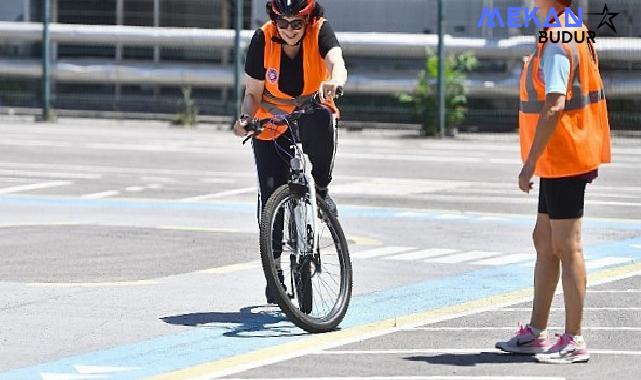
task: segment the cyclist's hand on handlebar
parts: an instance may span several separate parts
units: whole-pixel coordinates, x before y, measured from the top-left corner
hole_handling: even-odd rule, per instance
[[[241,115],[240,119],[236,121],[234,125],[233,132],[236,136],[240,137],[244,137],[249,136],[254,134],[254,131],[248,131],[246,128],[249,122],[250,122],[250,118],[249,115],[243,114],[245,115]]]
[[[329,80],[327,81],[323,81],[320,86],[319,90],[319,94],[321,102],[323,102],[327,99],[332,99],[336,98],[342,94],[342,87],[337,81],[333,80]]]

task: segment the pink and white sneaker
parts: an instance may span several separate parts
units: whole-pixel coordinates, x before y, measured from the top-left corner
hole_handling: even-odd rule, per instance
[[[574,337],[568,334],[558,335],[558,340],[547,352],[538,354],[535,357],[538,362],[543,363],[563,364],[580,363],[588,362],[590,358],[585,341],[580,337]]]
[[[550,349],[551,345],[546,331],[541,331],[538,335],[527,325],[519,325],[519,329],[513,337],[507,341],[496,342],[495,347],[506,352],[522,354],[534,354],[546,352]]]

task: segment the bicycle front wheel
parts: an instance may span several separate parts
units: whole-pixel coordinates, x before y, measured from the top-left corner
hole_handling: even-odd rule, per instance
[[[352,289],[352,268],[346,240],[340,224],[323,200],[317,199],[317,214],[314,216],[308,194],[293,193],[286,184],[275,191],[269,199],[261,216],[260,235],[260,247],[262,263],[267,283],[280,308],[295,325],[311,333],[327,332],[336,328],[343,319],[350,301]],[[317,249],[313,250],[314,232],[314,224],[318,230],[319,241]]]

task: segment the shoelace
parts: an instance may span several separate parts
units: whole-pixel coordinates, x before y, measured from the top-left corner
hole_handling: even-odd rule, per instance
[[[557,333],[556,336],[558,338],[557,341],[554,345],[550,350],[550,352],[559,352],[563,349],[562,348],[573,342],[573,338],[566,334],[561,334]]]
[[[532,334],[533,336],[531,329],[526,325],[520,324],[519,322],[519,328],[516,334],[518,336],[526,335],[528,334]]]

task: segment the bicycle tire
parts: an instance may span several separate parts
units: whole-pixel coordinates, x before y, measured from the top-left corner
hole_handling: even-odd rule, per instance
[[[332,331],[342,322],[347,311],[351,297],[353,283],[351,263],[347,243],[341,226],[338,220],[330,211],[326,203],[320,197],[317,202],[322,220],[329,229],[339,261],[340,271],[340,288],[337,300],[327,316],[320,318],[311,317],[307,309],[311,309],[311,291],[307,292],[296,289],[299,298],[296,304],[280,283],[274,258],[272,241],[274,221],[281,205],[288,200],[301,200],[301,194],[292,193],[288,185],[283,185],[274,192],[268,201],[261,215],[260,232],[260,250],[263,269],[268,286],[270,287],[278,305],[289,320],[302,329],[311,333],[320,333]],[[302,271],[305,282],[311,281],[313,263],[307,262]],[[323,259],[319,254],[319,262]]]

